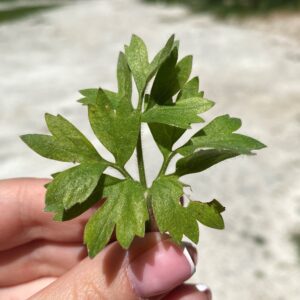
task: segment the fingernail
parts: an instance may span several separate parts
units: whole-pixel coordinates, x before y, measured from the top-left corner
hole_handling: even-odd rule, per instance
[[[128,276],[137,295],[141,297],[150,297],[158,295],[168,291],[172,289],[186,280],[195,272],[195,265],[187,247],[181,248],[173,244],[169,241],[162,241],[130,262],[128,269]]]
[[[202,283],[198,283],[196,286],[197,290],[201,292],[206,294],[209,300],[212,300],[212,293],[209,287],[206,285]]]
[[[191,257],[193,261],[193,264],[196,265],[198,260],[198,256],[196,248],[194,247],[192,243],[187,242],[183,242],[182,245],[183,248],[187,248],[188,252]]]

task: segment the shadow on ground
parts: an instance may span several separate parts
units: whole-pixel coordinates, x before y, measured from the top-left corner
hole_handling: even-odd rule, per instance
[[[39,12],[42,11],[57,7],[57,5],[39,5],[35,6],[17,7],[16,8],[10,9],[0,10],[0,23],[11,21],[13,21],[24,18],[28,16]]]
[[[29,1],[7,0],[0,0],[0,24],[6,22],[16,21],[38,13],[47,10],[59,7],[71,1],[69,0],[58,1],[54,0],[42,1],[33,0]]]
[[[243,0],[234,0],[230,1],[222,0],[143,0],[144,2],[151,3],[179,4],[186,6],[194,12],[199,12],[208,11],[213,13],[221,17],[224,17],[230,15],[240,16],[244,16],[256,14],[267,14],[267,13],[279,10],[288,10],[292,11],[296,10],[300,10],[300,0],[251,0],[247,1]]]
[[[299,265],[300,263],[300,233],[294,233],[293,235],[292,233],[291,240],[295,247],[295,248],[297,252]]]

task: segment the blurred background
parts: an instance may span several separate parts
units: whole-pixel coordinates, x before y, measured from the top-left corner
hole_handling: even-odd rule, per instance
[[[0,1],[0,178],[26,176],[47,177],[52,173],[65,168],[67,164],[49,161],[35,154],[20,141],[19,135],[29,133],[47,133],[43,117],[45,112],[60,113],[77,125],[94,143],[101,151],[102,147],[96,140],[88,124],[86,110],[75,101],[80,97],[77,91],[84,88],[95,87],[116,88],[115,70],[118,53],[129,40],[132,33],[140,35],[146,42],[152,55],[163,45],[170,34],[175,33],[180,42],[182,55],[194,54],[193,75],[200,75],[201,89],[206,92],[206,96],[216,102],[216,106],[203,116],[208,121],[218,114],[228,113],[243,120],[242,133],[249,134],[269,146],[253,157],[242,157],[227,161],[192,177],[186,176],[183,180],[193,186],[192,198],[207,201],[216,198],[226,206],[225,218],[226,231],[217,231],[201,227],[198,270],[192,279],[193,282],[205,282],[213,289],[214,299],[231,300],[298,300],[300,293],[300,120],[300,26],[299,0],[157,0],[46,1],[38,0]],[[153,144],[149,132],[145,129],[144,136],[145,150],[153,159],[145,163],[150,180],[155,176],[161,156]],[[135,172],[135,164],[129,163],[128,168]]]

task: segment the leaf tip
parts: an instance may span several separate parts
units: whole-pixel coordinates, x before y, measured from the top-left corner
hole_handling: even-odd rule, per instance
[[[24,142],[26,141],[23,141],[27,138],[25,137],[29,134],[23,134],[25,135],[20,135],[19,138]]]
[[[210,108],[214,107],[216,103],[213,101],[208,99],[204,99],[206,100],[209,107]]]
[[[133,41],[134,43],[134,40],[138,40],[142,41],[142,39],[136,34],[132,34],[131,37],[130,45]]]
[[[98,252],[93,249],[89,247],[89,243],[85,241],[84,243],[86,246],[86,247],[88,254],[89,258],[91,258],[91,259],[95,257],[98,253]]]
[[[123,51],[119,51],[118,58],[118,64],[119,64],[126,59],[126,57]]]
[[[258,142],[258,146],[256,150],[263,149],[269,147],[267,145],[259,141]]]
[[[192,65],[193,59],[193,55],[187,55],[184,59],[188,60]]]
[[[48,187],[50,183],[49,182],[45,184],[44,183],[44,188],[48,189],[46,188]]]
[[[22,141],[29,146],[29,141],[31,134],[23,134],[25,135],[21,135],[19,136]]]
[[[171,34],[170,38],[168,40],[169,43],[174,44],[175,38],[175,33]]]
[[[44,117],[46,121],[50,119],[51,118],[55,117],[55,116],[49,113],[45,113],[44,116]]]
[[[82,98],[77,100],[76,101],[84,106],[87,105],[86,102],[86,98]]]

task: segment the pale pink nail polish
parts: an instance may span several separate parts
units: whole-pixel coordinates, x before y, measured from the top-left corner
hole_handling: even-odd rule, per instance
[[[186,248],[182,249],[174,245],[170,241],[165,241],[158,244],[131,261],[128,267],[128,276],[137,295],[141,297],[151,297],[163,293],[172,289],[190,277],[195,271],[195,266],[191,256]]]

